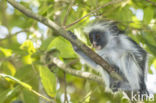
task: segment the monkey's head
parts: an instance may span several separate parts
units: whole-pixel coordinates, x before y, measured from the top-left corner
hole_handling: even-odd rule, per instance
[[[115,22],[109,21],[97,21],[99,22],[95,22],[85,28],[84,30],[88,35],[89,33],[89,39],[93,46],[96,50],[100,50],[104,48],[111,39],[112,38],[119,35],[117,34],[120,34],[120,31],[117,27]]]
[[[89,32],[89,39],[93,47],[97,50],[101,50],[107,43],[107,36],[104,31],[96,30],[91,30],[93,31]]]

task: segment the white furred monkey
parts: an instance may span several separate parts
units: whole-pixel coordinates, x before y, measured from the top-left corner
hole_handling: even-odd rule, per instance
[[[106,88],[110,88],[114,91],[118,90],[119,89],[126,91],[139,91],[141,95],[142,94],[148,93],[147,89],[146,88],[145,80],[147,72],[147,55],[146,51],[142,48],[134,41],[131,38],[124,34],[124,32],[120,31],[114,22],[110,21],[99,21],[93,23],[84,29],[85,32],[89,35],[89,39],[91,43],[95,49],[96,53],[99,55],[113,67],[117,73],[123,77],[124,81],[120,82],[114,80],[101,66],[97,64],[79,49],[74,45],[74,47],[73,45],[75,51],[81,58],[85,60],[87,64],[93,68],[102,75],[102,77],[106,85]]]

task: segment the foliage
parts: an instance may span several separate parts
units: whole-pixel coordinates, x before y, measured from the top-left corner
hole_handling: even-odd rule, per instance
[[[77,60],[77,56],[73,50],[70,42],[59,36],[58,32],[50,29],[44,25],[39,22],[29,18],[14,8],[4,0],[0,0],[0,103],[38,103],[43,100],[43,103],[45,103],[45,101],[49,101],[48,98],[58,103],[63,103],[64,97],[66,94],[69,103],[107,103],[105,102],[114,103],[128,103],[128,100],[124,98],[121,93],[113,94],[104,92],[103,85],[99,85],[98,83],[71,75],[67,73],[65,73],[50,61],[43,59],[47,52],[49,56],[53,55],[57,57],[66,64],[74,69],[79,70],[86,71],[94,73],[91,69],[82,63]],[[31,10],[36,13],[52,20],[61,26],[66,28],[68,30],[74,31],[78,37],[90,47],[87,37],[83,32],[83,27],[92,20],[97,19],[107,19],[117,21],[120,29],[126,31],[126,34],[132,38],[146,50],[149,54],[149,68],[152,66],[156,68],[156,23],[156,4],[155,0],[123,0],[122,2],[107,6],[97,11],[75,24],[72,23],[99,7],[104,5],[113,0],[15,0],[19,3],[23,5]],[[150,69],[149,73],[153,73]],[[65,95],[65,90],[67,92]],[[72,24],[71,26],[68,24]]]

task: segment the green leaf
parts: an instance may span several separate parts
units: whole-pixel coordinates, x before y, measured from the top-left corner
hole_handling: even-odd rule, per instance
[[[6,89],[5,87],[5,89],[0,91],[1,92],[0,95],[0,103],[4,103],[4,102],[7,98],[7,94],[12,90],[10,89]]]
[[[78,38],[79,39],[85,43],[86,45],[87,43],[87,39],[85,35],[84,34],[81,29],[74,29],[74,33]]]
[[[72,58],[76,57],[76,55],[74,51],[73,50],[72,46],[69,41],[65,40],[64,38],[59,36],[60,37],[55,38],[50,44],[49,43],[48,50],[50,50],[54,48],[58,49],[60,52],[60,56],[63,58]]]
[[[4,61],[1,68],[3,72],[4,73],[14,76],[16,72],[16,69],[14,65],[7,61],[5,63]]]
[[[11,56],[12,54],[12,50],[10,49],[8,49],[0,47],[0,52],[1,50],[3,54],[7,57]]]
[[[121,103],[130,103],[130,101],[128,99],[124,98],[123,97]]]
[[[26,40],[20,47],[21,49],[26,51],[30,54],[32,54],[36,52],[36,49],[35,49],[32,41],[30,40]]]
[[[55,76],[47,67],[43,66],[39,66],[40,75],[42,84],[43,84],[45,90],[49,96],[54,97],[56,96],[56,77]]]
[[[41,45],[40,49],[45,50],[48,48],[48,44],[53,40],[53,37],[50,37],[46,39],[47,40],[42,41],[42,45]]]
[[[93,7],[96,6],[97,2],[96,0],[89,0],[91,1],[87,2],[87,4]]]
[[[7,95],[4,103],[13,103],[10,101],[14,100],[14,97],[15,99],[18,95],[18,93],[19,95],[21,91],[21,87],[19,86],[14,87],[16,88],[11,88],[11,90],[9,91]]]
[[[140,25],[140,21],[135,17],[137,16],[133,16],[132,19],[133,22],[131,23],[130,24],[131,27],[137,28],[141,28],[142,25]]]
[[[152,7],[148,7],[144,9],[144,16],[143,20],[145,24],[151,23],[150,22],[152,19],[154,15],[154,11]]]
[[[22,58],[24,63],[27,64],[32,64],[32,63],[35,59],[30,56],[32,55],[26,55],[28,56],[23,56],[23,58]]]
[[[156,58],[153,63],[155,68],[156,68]]]
[[[12,76],[14,76],[16,72],[16,69],[14,65],[9,62],[8,63],[8,67],[10,71]]]
[[[108,11],[106,8],[106,12],[110,13],[108,14],[109,18],[113,18],[114,20],[121,21],[125,21],[123,22],[127,21],[131,21],[132,20],[132,16],[134,16],[132,12],[129,8],[130,8],[129,5],[125,5],[127,6],[117,8],[111,12],[108,12]],[[110,9],[114,8],[112,7],[112,5]],[[112,14],[112,12],[113,12],[113,13]]]
[[[38,102],[39,98],[39,97],[35,95],[35,94],[31,92],[26,89],[24,89],[22,90],[23,94],[22,92],[23,95],[24,103],[39,103],[39,100]]]

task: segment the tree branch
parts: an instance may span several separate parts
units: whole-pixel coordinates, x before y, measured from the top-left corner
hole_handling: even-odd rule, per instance
[[[103,58],[98,55],[83,43],[79,40],[77,40],[79,39],[75,40],[71,37],[69,33],[67,33],[64,29],[59,26],[54,22],[47,18],[46,18],[34,13],[30,10],[24,7],[24,6],[13,0],[7,0],[10,4],[20,11],[27,16],[36,20],[44,24],[50,28],[55,30],[62,36],[66,39],[68,40],[75,45],[79,46],[77,47],[79,48],[87,55],[98,64],[102,66],[112,77],[118,79],[118,80],[122,80],[122,77],[116,73],[112,67],[104,60],[103,59]]]
[[[57,66],[62,70],[66,72],[67,73],[71,74],[75,76],[79,76],[78,77],[87,79],[95,81],[100,83],[103,82],[101,77],[95,75],[88,72],[84,72],[70,68],[69,66],[65,64],[60,60],[56,57],[53,57],[51,54],[50,56],[51,62],[55,64]]]
[[[67,85],[66,76],[66,72],[64,72],[64,103],[70,103],[68,102],[67,91]]]

